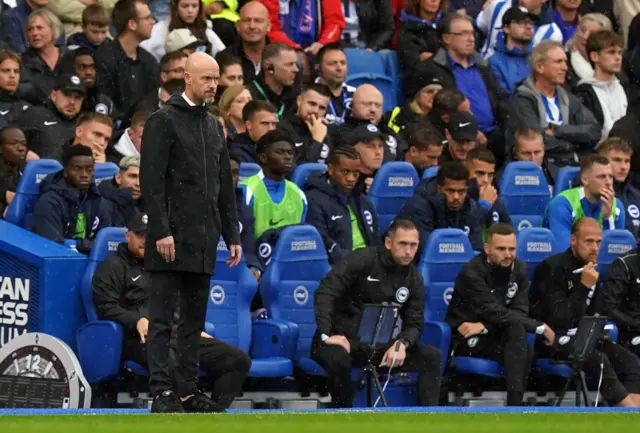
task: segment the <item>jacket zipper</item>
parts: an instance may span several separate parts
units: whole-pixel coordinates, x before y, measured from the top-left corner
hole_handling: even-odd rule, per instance
[[[201,116],[200,124],[200,128],[202,148],[203,159],[204,169],[205,193],[205,212],[208,213],[208,202],[207,204],[208,196],[208,182],[207,175],[208,177],[206,158],[206,147],[203,128],[203,122],[206,118],[206,113],[205,116]],[[203,244],[203,265],[204,265],[206,253],[206,241],[207,243],[206,234],[206,214],[203,223],[203,236],[205,237],[205,241]]]

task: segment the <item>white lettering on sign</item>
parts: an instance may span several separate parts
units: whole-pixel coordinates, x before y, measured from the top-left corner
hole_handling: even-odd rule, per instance
[[[28,279],[5,277],[0,276],[0,325],[10,325],[0,327],[0,343],[3,344],[14,338],[27,332],[26,328],[29,318],[28,313],[28,309],[30,297],[30,280]]]
[[[218,244],[217,245],[217,251],[227,251],[228,249],[224,240],[219,240]]]
[[[633,246],[628,244],[609,244],[607,250],[609,254],[621,254],[625,253],[633,248]]]
[[[552,252],[552,246],[550,242],[527,242],[527,251],[530,252]]]
[[[411,177],[390,177],[388,180],[388,186],[391,187],[413,187],[414,183],[413,178]]]
[[[303,251],[316,250],[317,248],[316,241],[311,240],[313,241],[295,241],[291,242],[291,251]]]
[[[515,185],[524,185],[535,186],[540,185],[540,180],[539,176],[520,176],[516,175],[515,178]]]
[[[464,244],[460,243],[444,243],[439,245],[439,253],[464,253]]]
[[[114,241],[109,241],[108,244],[108,251],[114,252],[112,251],[117,251],[120,242]]]
[[[36,184],[40,184],[41,182],[48,174],[44,173],[38,173],[40,174],[36,174]]]

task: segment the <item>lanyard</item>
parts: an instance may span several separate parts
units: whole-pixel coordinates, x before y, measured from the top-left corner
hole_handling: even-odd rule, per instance
[[[549,104],[548,98],[542,95],[542,101],[545,107],[546,114],[548,119],[549,119],[549,123],[552,123],[560,126],[563,122],[562,114],[561,112],[559,98],[556,92],[554,99],[555,104],[558,109],[558,119],[554,118],[553,113]]]
[[[271,102],[266,94],[266,93],[260,84],[255,80],[254,79],[253,83],[257,89],[267,101],[267,102]],[[279,110],[278,108],[277,116],[279,120],[282,116],[284,112],[284,104],[281,104]]]
[[[331,99],[329,101],[329,106],[330,114],[332,114],[333,115],[335,120],[335,124],[340,125],[344,123],[345,115],[346,117],[347,107],[347,99],[345,95],[346,89],[342,88],[342,96],[343,108],[341,116],[338,116],[334,105]]]

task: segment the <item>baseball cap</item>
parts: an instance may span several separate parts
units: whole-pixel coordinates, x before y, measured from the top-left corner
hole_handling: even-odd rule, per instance
[[[534,24],[538,24],[539,20],[539,17],[531,13],[524,7],[515,6],[508,9],[504,14],[502,18],[502,27],[509,26],[513,21],[520,22],[530,19]]]
[[[200,44],[200,42],[193,34],[189,29],[185,28],[181,28],[172,30],[168,35],[165,44],[165,49],[167,53],[169,53]]]
[[[60,90],[64,92],[76,92],[80,93],[84,95],[86,92],[85,86],[83,85],[81,80],[78,76],[74,75],[61,75],[56,78],[54,85],[54,90]]]
[[[376,125],[369,123],[365,124],[361,124],[355,127],[351,132],[346,141],[346,145],[354,146],[358,144],[358,143],[367,142],[375,138],[379,138],[384,140],[385,136]]]
[[[145,234],[149,228],[147,227],[148,221],[148,217],[146,213],[137,213],[130,219],[127,226],[127,230],[136,234]]]
[[[451,114],[449,121],[446,126],[447,129],[455,141],[475,141],[478,130],[478,124],[476,119],[471,113],[458,111]]]

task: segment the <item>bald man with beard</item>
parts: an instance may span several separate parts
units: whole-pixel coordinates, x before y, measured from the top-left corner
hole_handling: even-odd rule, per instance
[[[180,412],[184,410],[206,412],[218,411],[220,407],[198,390],[197,382],[199,347],[199,339],[204,326],[210,279],[214,272],[217,246],[221,233],[230,252],[229,266],[237,266],[241,257],[241,249],[233,181],[228,154],[221,126],[207,110],[204,104],[213,102],[219,77],[219,67],[213,58],[204,53],[194,53],[188,58],[185,69],[185,91],[181,94],[174,94],[163,108],[153,114],[146,123],[143,134],[140,172],[142,193],[145,197],[148,216],[148,230],[145,246],[145,268],[151,279],[148,308],[148,358],[151,392],[154,397],[152,412]],[[176,344],[178,348],[175,376],[182,378],[174,388],[168,368],[169,344],[175,309],[180,311],[181,320],[178,327]]]

